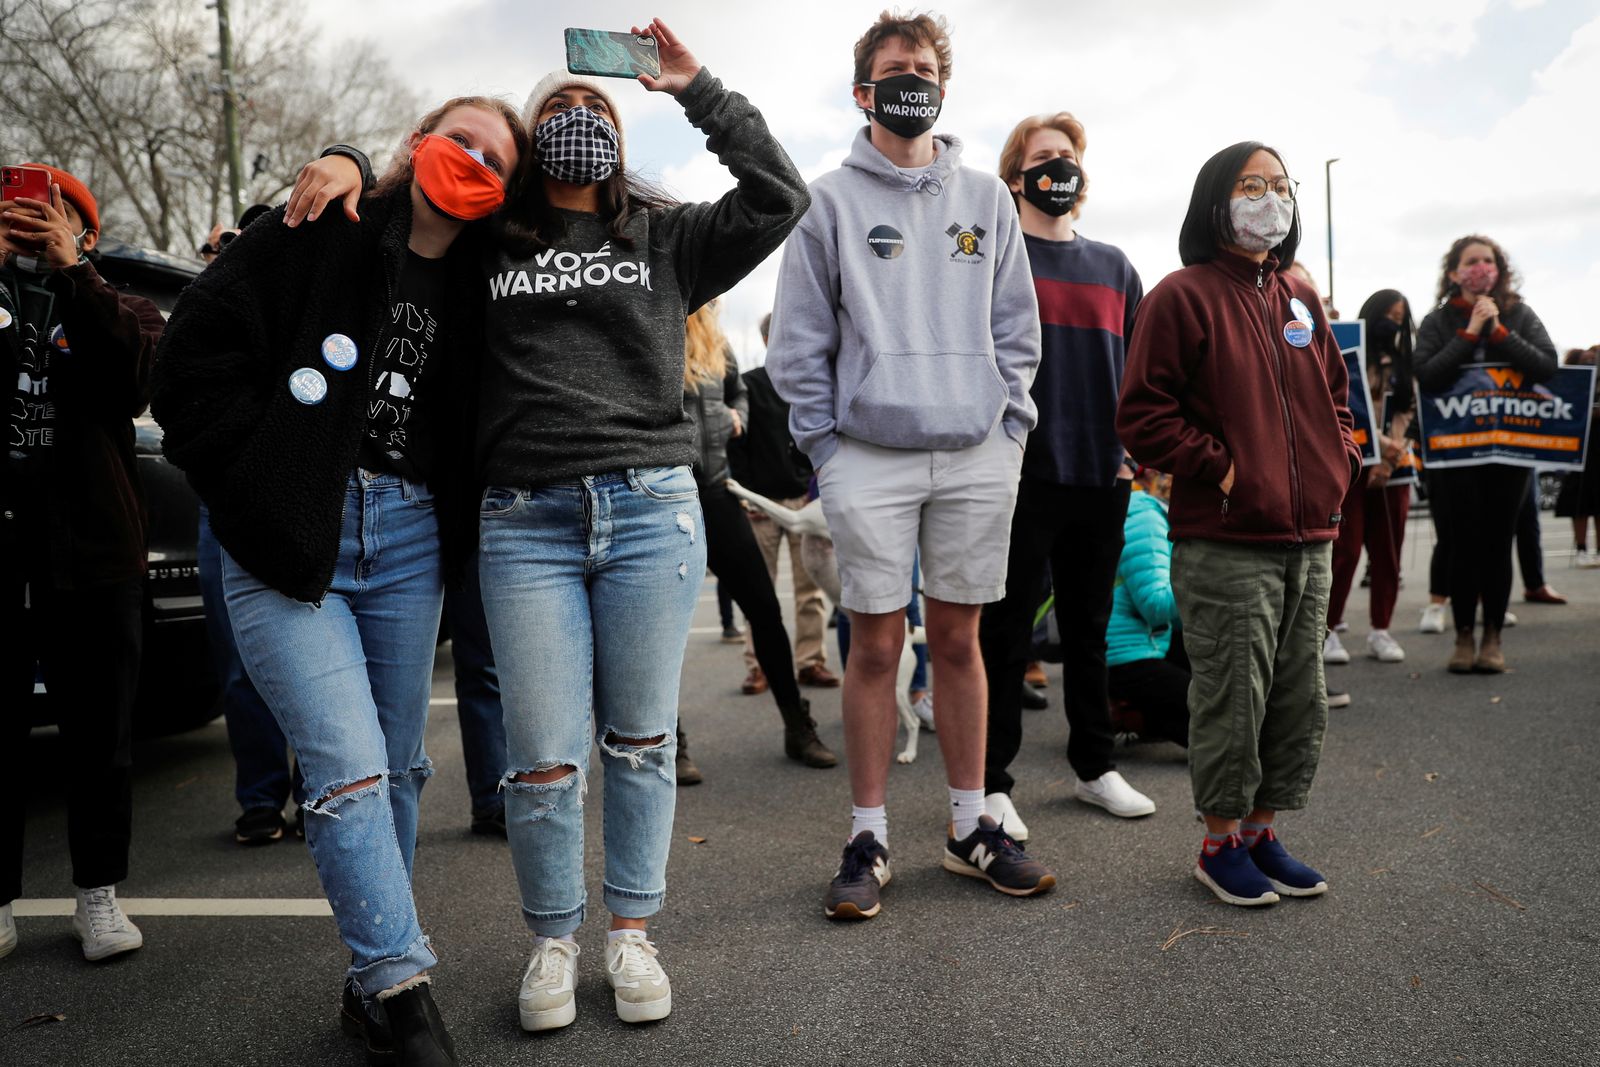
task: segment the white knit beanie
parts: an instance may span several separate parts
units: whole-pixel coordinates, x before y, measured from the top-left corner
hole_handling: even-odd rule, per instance
[[[599,96],[606,104],[609,112],[608,119],[617,129],[619,162],[625,163],[625,137],[619,113],[612,95],[598,80],[586,76],[573,74],[564,69],[557,69],[544,76],[536,85],[528,97],[522,115],[530,136],[546,103],[559,91],[573,87],[581,87]]]

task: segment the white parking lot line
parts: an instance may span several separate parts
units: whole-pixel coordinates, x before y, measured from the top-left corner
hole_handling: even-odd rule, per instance
[[[326,899],[318,898],[119,898],[119,903],[126,914],[133,916],[237,917],[332,917],[331,908]],[[70,898],[20,899],[14,902],[14,914],[16,918],[69,917],[75,912],[76,902]]]

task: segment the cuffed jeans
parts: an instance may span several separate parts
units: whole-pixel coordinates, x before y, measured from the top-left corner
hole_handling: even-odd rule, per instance
[[[347,483],[340,546],[332,582],[320,605],[294,600],[264,584],[223,552],[224,588],[241,658],[298,757],[311,803],[305,808],[307,841],[342,937],[354,956],[348,973],[368,999],[438,963],[416,917],[411,884],[419,795],[432,768],[422,747],[443,593],[437,522],[430,493],[400,477],[356,471]],[[370,779],[373,784],[335,796],[339,790]]]
[[[599,744],[604,777],[605,906],[617,917],[646,919],[661,906],[674,813],[677,702],[687,635],[707,564],[702,515],[693,475],[682,466],[610,473],[529,489],[490,487],[480,509],[480,567],[484,606],[500,671],[508,750],[506,810],[509,842],[527,924],[537,935],[560,936],[576,931],[585,915],[583,811],[592,738]],[[571,767],[572,773],[544,785],[522,781],[518,775]]]
[[[1256,808],[1291,810],[1304,808],[1319,761],[1327,719],[1327,702],[1322,653],[1331,583],[1331,542],[1298,546],[1185,540],[1173,548],[1172,582],[1183,623],[1183,638],[1191,666],[1189,763],[1196,808],[1205,815],[1240,819]]]

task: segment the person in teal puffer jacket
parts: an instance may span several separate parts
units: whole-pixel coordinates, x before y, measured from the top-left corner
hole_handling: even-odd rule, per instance
[[[1113,727],[1119,733],[1137,734],[1141,740],[1167,740],[1187,747],[1189,714],[1187,704],[1190,670],[1177,629],[1179,615],[1171,584],[1171,550],[1166,495],[1171,478],[1145,468],[1136,481],[1144,491],[1132,493],[1124,528],[1124,546],[1117,568],[1112,613],[1107,632],[1107,660]]]

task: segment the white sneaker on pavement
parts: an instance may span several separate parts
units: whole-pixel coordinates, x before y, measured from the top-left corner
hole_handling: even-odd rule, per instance
[[[658,1020],[667,1017],[671,1010],[671,990],[668,978],[657,960],[657,949],[641,930],[627,930],[615,938],[608,938],[606,949],[606,966],[607,978],[614,991],[615,1005],[619,1017],[623,1022],[636,1023]]]
[[[1368,656],[1386,663],[1395,663],[1404,662],[1405,652],[1388,630],[1377,630],[1370,633],[1367,638]]]
[[[18,943],[18,937],[13,915],[13,905],[9,903],[0,907],[0,958],[7,956],[15,949]]]
[[[536,945],[522,980],[518,998],[518,1006],[521,1029],[531,1032],[556,1029],[570,1025],[576,1017],[575,986],[576,962],[581,950],[576,943],[556,938],[545,938]]]
[[[1083,802],[1101,807],[1114,815],[1125,818],[1145,816],[1154,813],[1156,806],[1152,800],[1129,785],[1119,772],[1112,770],[1091,781],[1077,780],[1074,790],[1075,797]]]
[[[97,962],[108,957],[140,948],[143,943],[142,932],[125,916],[116,898],[114,885],[77,890],[77,905],[72,921],[73,931],[82,944],[85,959]]]
[[[1578,549],[1575,553],[1573,562],[1575,567],[1582,568],[1593,568],[1600,567],[1600,553],[1591,553],[1585,549]]]
[[[913,703],[912,709],[923,729],[933,732],[935,731],[935,724],[932,698],[930,694],[924,694]]]
[[[1519,621],[1517,616],[1509,610],[1505,612],[1503,627],[1513,627],[1517,626]]]
[[[1351,660],[1350,654],[1343,646],[1336,631],[1329,630],[1325,639],[1323,657],[1325,664],[1336,665],[1348,664]]]
[[[1420,633],[1435,634],[1441,634],[1445,632],[1446,624],[1446,611],[1447,605],[1429,602],[1425,607],[1422,613],[1418,628]]]
[[[985,812],[999,824],[1002,830],[1018,843],[1027,842],[1029,835],[1029,829],[1021,819],[1009,795],[999,792],[987,794],[984,801]]]

